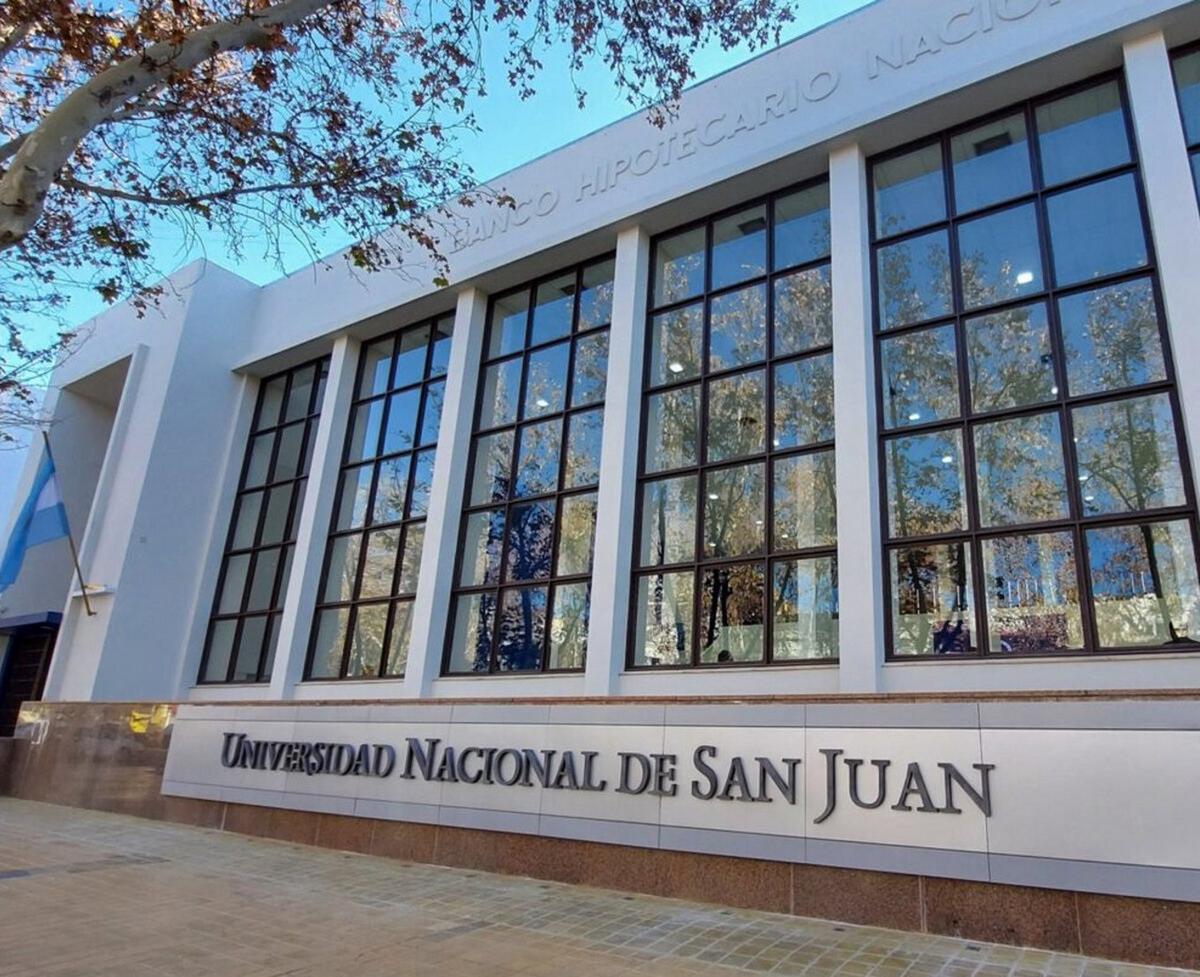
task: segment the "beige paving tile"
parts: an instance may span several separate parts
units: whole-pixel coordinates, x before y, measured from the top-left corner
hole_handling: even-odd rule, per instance
[[[540,977],[736,977],[737,973],[811,977],[1181,977],[1184,973],[1031,950],[721,908],[315,849],[201,829],[0,798],[0,977]]]

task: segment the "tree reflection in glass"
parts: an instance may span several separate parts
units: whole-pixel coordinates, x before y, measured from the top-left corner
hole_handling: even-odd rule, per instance
[[[774,282],[774,355],[782,356],[832,344],[832,296],[831,273],[828,264],[776,278]]]
[[[774,372],[774,410],[772,443],[774,448],[800,447],[833,440],[835,430],[834,409],[833,359],[831,353],[809,357],[776,366]]]
[[[529,334],[502,364],[485,362],[481,367],[481,408],[476,430],[474,468],[463,516],[463,551],[447,666],[447,672],[581,668],[586,648],[588,584],[580,578],[590,575],[596,518],[596,492],[577,492],[599,483],[610,322],[612,314],[614,260],[607,258],[517,289],[514,307],[531,306]],[[673,257],[662,249],[657,256],[678,271],[688,268],[687,241],[681,238]],[[492,321],[507,313],[508,298],[504,295],[493,301]],[[565,628],[570,637],[562,640],[547,635]],[[493,588],[484,601],[476,589]],[[487,432],[488,425],[501,425],[506,429]],[[519,414],[511,409],[516,398],[520,401]],[[667,451],[675,439],[668,434]]]
[[[526,425],[519,429],[519,442],[514,497],[524,497],[546,494],[554,491],[558,485],[561,450],[562,418]]]
[[[464,541],[460,583],[465,586],[498,584],[500,577],[500,566],[504,532],[504,509],[489,511],[474,512],[467,515],[464,530]]]
[[[368,464],[344,470],[341,477],[338,512],[334,528],[340,530],[363,526],[365,522],[368,502],[370,496],[373,467]]]
[[[1031,203],[1018,206],[958,225],[959,251],[959,275],[965,309],[973,309],[1043,291],[1042,259],[1035,206]]]
[[[547,590],[543,587],[528,587],[520,589],[501,591],[500,616],[498,622],[497,661],[500,671],[519,671],[540,669],[546,628],[547,606]]]
[[[451,649],[450,672],[488,672],[490,665],[496,604],[496,596],[494,592],[468,594],[459,597],[456,604],[455,623]]]
[[[960,415],[957,349],[954,326],[948,325],[885,338],[880,344],[881,356],[881,381],[883,389],[885,425],[890,429],[954,418]]]
[[[576,339],[575,360],[571,378],[571,407],[585,406],[603,401],[606,387],[608,356],[608,333],[605,331]]]
[[[360,598],[391,596],[400,538],[400,529],[383,529],[368,534],[358,591]]]
[[[1083,649],[1084,638],[1073,535],[1068,531],[1026,536],[987,538],[982,541],[983,572],[988,620],[989,653],[1020,655]]]
[[[652,566],[688,562],[694,558],[695,544],[697,476],[689,474],[675,478],[646,482],[642,488],[641,520],[641,539],[639,551],[639,566]]]
[[[1186,501],[1173,416],[1169,394],[1161,393],[1074,408],[1073,415],[1079,487],[1085,515],[1134,511],[1185,505]]]
[[[765,566],[759,563],[720,566],[703,570],[701,581],[700,657],[704,664],[762,661],[764,657],[765,615]]]
[[[962,435],[959,429],[889,439],[886,443],[888,504],[890,534],[894,538],[951,532],[967,528],[966,494],[962,458]]]
[[[655,245],[655,295],[648,319],[646,394],[644,399],[634,609],[636,620],[630,658],[632,666],[762,663],[771,659],[773,615],[766,604],[774,566],[766,561],[773,552],[836,547],[833,455],[824,449],[834,438],[830,255],[829,184],[821,181],[711,219],[705,227],[666,236]],[[824,613],[810,604],[823,599],[812,587],[794,589],[795,615]],[[823,654],[836,654],[836,628],[823,628]],[[684,255],[694,255],[693,274],[683,274]],[[706,282],[702,269],[706,260],[712,269]],[[794,654],[780,645],[783,661]],[[663,309],[696,297],[690,305]],[[773,511],[775,534],[767,532]],[[822,447],[808,456],[797,452]]]
[[[680,389],[674,389],[650,396],[647,400],[646,434],[644,468],[648,473],[692,466],[698,461],[699,386],[692,386]]]
[[[586,583],[558,584],[554,590],[549,640],[549,655],[548,668],[553,669],[582,669],[586,663],[590,606],[590,584]]]
[[[320,611],[317,617],[311,663],[309,673],[311,678],[338,678],[340,673],[349,623],[350,607],[339,607]]]
[[[709,371],[716,371],[759,362],[765,359],[767,354],[766,341],[767,297],[766,286],[760,284],[726,293],[712,299],[710,307],[710,330]]]
[[[966,320],[967,355],[970,378],[972,407],[977,414],[1046,402],[1058,396],[1047,312],[1044,303],[1037,303]]]
[[[372,524],[385,524],[399,521],[403,518],[407,496],[411,455],[403,455],[380,462],[378,481],[376,486],[372,516]]]
[[[766,445],[766,374],[762,369],[709,381],[706,425],[708,461],[719,461],[764,452]]]
[[[353,626],[350,637],[350,645],[347,672],[347,677],[374,677],[378,675],[381,663],[388,611],[388,603],[362,605],[356,608]]]
[[[474,469],[469,503],[475,505],[507,499],[511,485],[511,475],[514,432],[510,430],[478,437],[475,443]]]
[[[1159,310],[1150,279],[1139,279],[1065,297],[1059,301],[1069,390],[1073,397],[1104,391],[1113,391],[1167,379],[1159,329]]]
[[[773,565],[773,656],[775,660],[828,659],[838,657],[839,643],[837,561],[835,557],[815,558],[777,561]]]
[[[662,239],[656,244],[654,273],[655,281],[654,306],[661,306],[701,294],[705,287],[705,228],[699,227]]]
[[[925,655],[962,655],[975,653],[974,620],[971,562],[967,543],[956,543],[896,548],[890,551],[890,567],[892,582],[892,622],[894,654],[902,656]]]
[[[615,265],[615,260],[610,260],[586,266],[581,273],[581,289],[579,303],[578,320],[576,324],[576,331],[585,331],[611,323]]]
[[[596,492],[563,497],[560,504],[559,546],[557,559],[556,576],[586,575],[591,573],[595,532],[597,497]]]
[[[693,378],[701,374],[701,352],[703,337],[703,302],[688,306],[654,316],[651,322],[650,385],[655,386]]]
[[[679,572],[655,574],[638,577],[637,584],[637,611],[634,646],[634,661],[636,665],[653,666],[691,664],[691,654],[694,611],[693,570]]]
[[[388,641],[385,675],[396,677],[404,674],[410,649],[412,621],[414,603],[410,601],[401,601],[393,604],[391,631]]]
[[[984,527],[1033,523],[1067,518],[1070,512],[1059,413],[1053,412],[1005,419],[976,426],[973,431],[980,521]]]
[[[520,357],[487,366],[484,374],[479,429],[483,430],[511,423],[516,420],[521,378],[522,361]]]
[[[598,484],[600,473],[600,461],[603,427],[603,409],[571,414],[569,421],[563,488],[571,488]]]
[[[787,551],[837,545],[835,460],[833,450],[801,455],[794,455],[776,459],[773,463],[773,551]]]
[[[561,412],[564,406],[567,380],[570,343],[566,342],[543,348],[529,355],[526,374],[526,387],[523,417],[528,418]]]
[[[556,503],[548,500],[512,506],[508,511],[507,548],[505,559],[505,580],[510,581],[526,581],[550,577]]]
[[[1101,646],[1114,648],[1181,644],[1194,645],[1200,635],[1200,584],[1197,579],[1196,558],[1189,523],[1184,520],[1087,530],[1087,540],[1094,614]]]
[[[339,602],[353,599],[355,581],[357,573],[361,541],[361,534],[335,537],[330,544],[325,581],[322,597],[323,602]]]
[[[954,310],[948,233],[943,229],[877,249],[879,306],[879,318],[885,330],[919,323],[951,314]]]
[[[765,463],[748,464],[707,471],[704,477],[704,555],[710,558],[741,557],[759,555],[765,551]]]

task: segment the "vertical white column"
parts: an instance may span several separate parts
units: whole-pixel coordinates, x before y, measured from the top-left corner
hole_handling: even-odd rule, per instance
[[[1194,367],[1200,360],[1200,331],[1195,320],[1200,306],[1200,216],[1167,48],[1161,32],[1124,44],[1126,76],[1162,290],[1192,471],[1200,476],[1200,373]]]
[[[404,684],[406,697],[427,698],[440,671],[446,638],[458,544],[463,489],[467,475],[479,366],[486,323],[488,295],[474,287],[461,291],[458,296],[444,400],[427,517],[420,574],[414,600],[412,634]]]
[[[857,144],[837,149],[830,154],[830,174],[836,454],[840,644],[839,686],[845,692],[872,692],[879,689],[884,640],[880,500],[874,384],[874,360],[872,336],[870,256],[865,156]]]
[[[305,495],[299,518],[294,552],[280,624],[280,630],[270,682],[270,699],[290,699],[295,687],[302,679],[334,500],[336,496],[342,446],[353,396],[360,344],[358,340],[344,336],[335,340],[315,439]]]
[[[601,696],[615,694],[624,664],[630,597],[634,512],[636,503],[640,405],[650,253],[649,236],[641,227],[632,227],[619,233],[617,243],[601,461],[585,684],[585,694]]]

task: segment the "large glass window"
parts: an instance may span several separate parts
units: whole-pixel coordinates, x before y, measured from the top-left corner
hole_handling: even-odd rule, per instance
[[[1173,66],[1183,122],[1185,137],[1188,148],[1194,180],[1200,193],[1200,49],[1194,48],[1175,54]]]
[[[413,605],[420,568],[454,317],[444,316],[377,338],[362,347],[306,669],[307,679],[343,679],[395,678],[403,676],[409,652]]]
[[[1140,184],[1121,84],[1113,78],[1013,109],[872,162],[876,326],[890,656],[1008,656],[1196,646],[1200,625],[1194,505]]]
[[[838,655],[838,624],[828,183],[821,181],[744,206],[656,240],[652,268],[652,306],[648,321],[630,656],[631,667],[681,667],[830,661]],[[928,195],[919,184],[889,200],[897,221],[911,223],[930,210]],[[919,161],[907,170],[919,181],[925,172]]]
[[[581,670],[587,653],[590,594],[612,301],[613,260],[607,257],[493,299],[481,369],[470,475],[467,482],[445,674]],[[689,256],[683,247],[676,256],[681,290],[688,288]]]
[[[328,370],[328,357],[262,380],[239,483],[199,678],[201,683],[262,682],[270,679],[297,528]]]

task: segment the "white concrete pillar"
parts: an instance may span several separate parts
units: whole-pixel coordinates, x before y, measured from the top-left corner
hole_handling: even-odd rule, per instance
[[[620,231],[617,242],[601,462],[585,681],[585,694],[601,696],[615,694],[625,662],[630,598],[634,513],[637,502],[637,480],[639,433],[650,251],[649,235],[639,226]]]
[[[341,455],[354,390],[361,343],[356,339],[343,335],[334,343],[309,470],[308,481],[298,523],[294,553],[279,625],[280,629],[270,684],[270,699],[292,698],[295,687],[302,679],[339,477]]]
[[[857,144],[837,149],[830,154],[830,178],[835,407],[835,451],[837,490],[840,644],[839,688],[845,692],[873,692],[879,690],[884,646],[881,529],[870,264],[870,251],[865,156]]]
[[[422,698],[430,696],[433,681],[440,675],[454,579],[465,481],[467,477],[478,375],[487,315],[488,295],[474,287],[459,292],[432,483],[419,580],[414,600],[411,642],[404,683],[405,697]]]
[[[1176,372],[1176,380],[1193,476],[1200,475],[1200,373],[1194,367],[1200,360],[1200,333],[1195,318],[1200,306],[1200,271],[1196,268],[1200,253],[1200,215],[1168,52],[1163,34],[1155,33],[1124,44],[1125,71],[1165,309]]]

